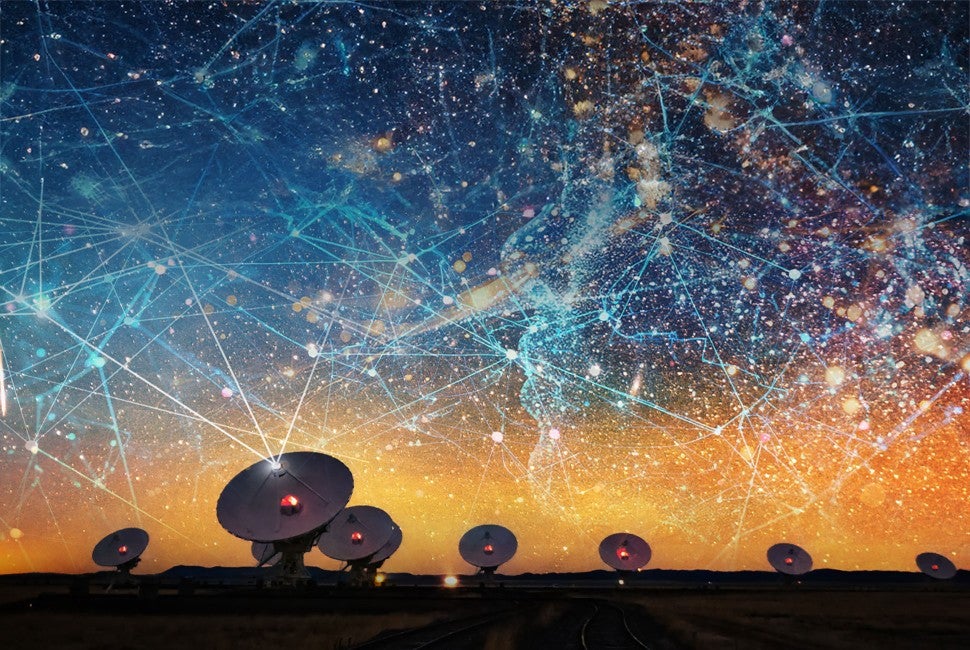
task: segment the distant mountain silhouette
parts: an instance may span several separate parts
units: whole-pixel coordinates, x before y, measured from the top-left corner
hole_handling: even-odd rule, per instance
[[[622,579],[628,586],[644,586],[724,587],[754,585],[772,586],[794,580],[770,571],[728,571],[648,569],[643,571],[623,574],[608,570],[554,573],[525,573],[517,575],[495,575],[495,581],[501,583],[542,586],[607,586],[616,584]],[[898,586],[945,584],[970,586],[970,571],[960,570],[952,580],[938,581],[915,571],[847,571],[821,568],[799,577],[796,582],[809,586]],[[164,583],[190,581],[202,584],[255,584],[274,574],[272,567],[211,567],[176,565],[156,575],[135,572],[136,577],[152,577]],[[79,578],[107,580],[113,575],[109,570],[85,574],[32,573],[0,575],[0,584],[67,584]],[[388,585],[440,585],[442,576],[392,572],[385,574]],[[343,581],[347,573],[307,566],[312,581],[324,584],[331,584]],[[466,584],[475,583],[476,575],[464,574],[461,581]]]

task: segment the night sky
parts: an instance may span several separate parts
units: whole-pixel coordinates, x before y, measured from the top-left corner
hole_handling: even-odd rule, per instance
[[[517,533],[520,550],[505,572],[603,569],[596,547],[605,535],[625,530],[647,539],[659,568],[768,569],[764,551],[778,540],[805,546],[818,567],[915,570],[916,553],[936,550],[963,567],[970,565],[970,132],[968,78],[970,7],[966,2],[434,2],[4,2],[0,19],[0,333],[3,373],[0,424],[0,572],[94,570],[89,551],[109,531],[139,525],[152,535],[141,571],[159,571],[175,564],[252,565],[248,544],[220,528],[214,510],[221,489],[236,472],[285,451],[314,450],[337,456],[355,475],[352,503],[382,506],[404,530],[404,544],[385,569],[419,572],[471,571],[456,553],[459,536],[477,523],[500,523]],[[307,564],[338,567],[314,549]]]

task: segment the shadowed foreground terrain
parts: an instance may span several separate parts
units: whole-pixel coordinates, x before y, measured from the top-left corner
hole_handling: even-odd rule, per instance
[[[792,586],[715,588],[638,586],[622,588],[511,586],[444,588],[428,586],[404,586],[359,590],[342,587],[319,587],[298,591],[274,591],[242,586],[155,586],[105,591],[103,586],[52,581],[45,584],[0,585],[0,622],[6,647],[63,648],[171,648],[189,645],[202,648],[311,648],[318,650],[356,648],[740,648],[965,648],[970,640],[970,591],[959,585],[924,585],[857,589]]]

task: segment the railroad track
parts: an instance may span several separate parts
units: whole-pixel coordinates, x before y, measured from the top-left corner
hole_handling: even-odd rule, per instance
[[[580,647],[584,650],[630,650],[651,649],[651,646],[642,641],[631,629],[625,612],[622,607],[614,603],[600,600],[590,601],[592,612],[583,624],[579,632]]]
[[[545,601],[525,604],[519,603],[501,610],[432,624],[427,626],[386,634],[350,647],[355,650],[416,650],[426,648],[447,648],[451,650],[478,650],[498,640],[507,648],[560,648],[564,650],[665,650],[673,647],[649,619],[645,621],[635,607],[604,599],[580,598],[543,614]],[[649,645],[644,639],[645,634],[651,636]]]

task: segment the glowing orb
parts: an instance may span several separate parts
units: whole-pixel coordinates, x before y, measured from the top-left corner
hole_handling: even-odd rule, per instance
[[[831,366],[825,370],[825,380],[827,384],[832,387],[837,387],[845,381],[846,375],[845,370],[838,366]]]

